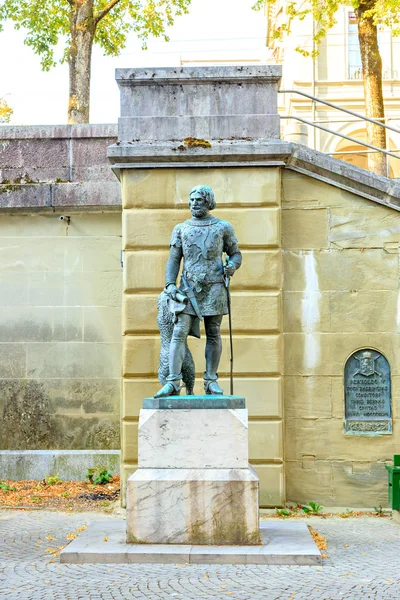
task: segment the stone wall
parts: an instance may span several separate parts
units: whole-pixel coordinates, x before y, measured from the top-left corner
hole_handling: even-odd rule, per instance
[[[137,421],[143,398],[154,394],[158,387],[157,374],[159,354],[159,336],[157,328],[157,297],[164,285],[164,273],[172,227],[190,216],[187,203],[190,189],[195,185],[205,183],[214,189],[218,208],[212,214],[232,222],[243,252],[243,264],[232,280],[232,303],[235,363],[235,393],[245,396],[249,414],[249,457],[260,478],[260,502],[262,506],[278,506],[284,501],[281,376],[282,367],[281,273],[280,226],[280,168],[237,168],[133,169],[122,172],[124,271],[123,330],[125,335],[123,345],[122,462],[124,481],[137,467]],[[223,353],[219,371],[221,384],[227,393],[229,389],[229,359],[228,318],[223,321]],[[190,346],[196,363],[197,373],[196,393],[202,393],[205,333],[200,340],[190,339]]]
[[[400,351],[399,318],[399,258],[400,226],[397,212],[348,192],[284,169],[282,179],[282,223],[284,266],[285,427],[285,443],[287,499],[298,502],[317,501],[327,506],[387,506],[387,476],[385,466],[398,451]],[[349,436],[344,434],[344,365],[350,354],[361,347],[372,347],[383,353],[390,362],[392,378],[393,434],[376,437]]]
[[[106,148],[115,138],[116,126],[54,127],[5,127],[0,130],[1,183],[0,191],[0,443],[2,477],[43,477],[52,464],[63,473],[63,477],[82,475],[86,467],[110,459],[104,454],[98,456],[94,450],[111,451],[113,470],[118,469],[118,458],[114,452],[120,448],[119,425],[121,331],[121,221],[119,185],[107,162]],[[87,450],[82,456],[75,452],[54,455],[53,450]],[[28,454],[31,450],[50,452],[39,455]],[[70,216],[70,222],[58,219],[61,215]]]

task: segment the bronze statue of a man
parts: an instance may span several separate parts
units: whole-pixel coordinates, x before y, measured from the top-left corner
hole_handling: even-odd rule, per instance
[[[222,350],[220,330],[223,315],[228,313],[228,293],[224,283],[224,275],[231,277],[241,264],[242,258],[232,225],[225,221],[212,216],[210,212],[216,205],[213,190],[208,186],[203,185],[192,188],[189,197],[189,206],[193,217],[176,226],[173,230],[170,243],[170,254],[167,262],[165,291],[170,299],[171,309],[175,315],[175,322],[169,352],[169,374],[163,387],[156,393],[155,397],[175,395],[180,393],[182,364],[185,357],[187,335],[200,336],[199,322],[204,319],[206,336],[204,388],[206,394],[220,395],[224,393],[217,382],[217,373]],[[182,259],[183,267],[179,289],[176,283]],[[223,261],[223,253],[227,254],[225,265]]]

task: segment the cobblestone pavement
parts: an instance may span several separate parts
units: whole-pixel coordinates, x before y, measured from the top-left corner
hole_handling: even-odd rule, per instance
[[[328,538],[328,559],[324,561],[323,567],[209,565],[60,565],[57,558],[52,562],[51,550],[68,543],[68,535],[92,521],[116,517],[95,513],[78,513],[70,514],[45,511],[26,512],[15,510],[1,510],[0,515],[0,599],[18,600],[67,599],[115,600],[135,598],[157,600],[161,599],[276,600],[320,600],[363,599],[400,600],[400,527],[387,518],[312,518],[306,519],[317,531]]]

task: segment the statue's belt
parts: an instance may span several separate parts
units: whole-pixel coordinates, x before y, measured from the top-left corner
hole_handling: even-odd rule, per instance
[[[219,278],[208,279],[206,274],[200,274],[202,275],[194,274],[183,270],[182,277],[182,281],[184,277],[187,282],[191,282],[197,292],[201,291],[202,286],[212,284],[220,283],[224,283],[223,273]],[[185,281],[184,284],[185,286]]]

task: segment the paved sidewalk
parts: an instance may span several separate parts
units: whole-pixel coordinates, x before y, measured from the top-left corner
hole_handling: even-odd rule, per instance
[[[79,513],[71,514],[41,511],[27,512],[3,509],[0,513],[0,599],[15,600],[68,599],[115,600],[136,598],[156,600],[165,599],[187,600],[191,599],[246,600],[356,600],[361,599],[400,600],[400,527],[387,518],[312,518],[306,519],[318,532],[326,536],[328,541],[328,558],[322,567],[270,566],[172,565],[60,565],[57,558],[53,563],[51,550],[68,542],[67,535],[92,522],[116,517],[95,513]]]

